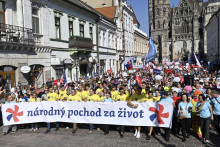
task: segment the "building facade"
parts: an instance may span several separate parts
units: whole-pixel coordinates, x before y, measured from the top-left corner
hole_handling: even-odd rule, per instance
[[[40,85],[44,83],[50,76],[51,71],[50,66],[50,52],[51,52],[49,39],[48,36],[47,18],[41,16],[48,12],[46,6],[47,1],[29,0],[9,0],[5,1],[0,1],[0,78],[3,79],[8,90],[12,87],[18,86],[20,84],[33,84]],[[27,73],[21,70],[21,68],[25,66],[29,72]]]
[[[177,7],[170,7],[170,0],[153,0],[149,2],[149,28],[150,36],[152,36],[154,40],[158,41],[159,61],[162,61],[163,57],[172,61],[175,55],[181,57],[184,53],[189,55],[194,52],[202,54],[206,53],[205,45],[206,41],[205,37],[206,33],[204,28],[206,22],[203,20],[207,20],[210,18],[210,14],[212,14],[218,10],[216,8],[208,12],[209,6],[214,5],[218,6],[218,2],[210,0],[209,2],[204,2],[201,0],[181,0]]]
[[[145,59],[147,54],[149,50],[149,37],[148,39],[147,34],[142,31],[136,26],[134,26],[134,51],[133,56],[134,54],[133,58],[134,57],[136,62],[133,63],[136,65],[144,65],[145,63]]]
[[[117,58],[116,53],[116,32],[117,28],[116,23],[111,19],[115,16],[109,16],[109,18],[108,19],[106,15],[105,17],[105,13],[102,8],[98,8],[100,9],[95,9],[102,14],[101,18],[98,23],[98,30],[99,44],[98,46],[99,50],[99,54],[100,74],[104,74],[105,73],[109,70],[112,72],[116,73],[116,62]]]
[[[93,72],[96,72],[97,63],[98,59],[97,48],[96,43],[97,45],[97,23],[99,16],[94,9],[91,8],[82,2],[81,1],[69,0],[61,1],[63,0],[50,0],[48,6],[48,10],[49,34],[51,50],[51,66],[52,64],[51,72],[51,76],[57,79],[62,78],[64,71],[67,78],[73,81],[77,81],[80,75],[85,76],[92,75]]]
[[[220,62],[220,9],[214,14],[213,15],[210,20],[206,26],[207,36],[207,52],[209,59],[210,62],[214,65],[218,64],[217,65],[219,66],[214,66],[219,68]]]

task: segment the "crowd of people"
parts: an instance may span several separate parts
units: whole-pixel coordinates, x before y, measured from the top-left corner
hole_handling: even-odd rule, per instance
[[[19,87],[12,88],[10,94],[5,90],[3,84],[0,88],[0,94],[1,104],[20,103],[26,102],[49,101],[89,101],[109,103],[113,103],[119,101],[126,101],[128,105],[137,108],[139,104],[133,104],[134,100],[141,103],[149,101],[157,102],[160,101],[173,103],[174,108],[172,128],[147,127],[146,140],[150,140],[152,135],[161,135],[161,129],[164,129],[164,137],[168,143],[170,140],[170,134],[179,135],[181,130],[182,140],[184,142],[192,135],[197,135],[203,143],[210,143],[209,131],[211,127],[215,129],[220,137],[220,95],[218,87],[218,78],[220,78],[220,74],[216,71],[212,72],[208,71],[204,68],[195,68],[191,67],[190,69],[172,69],[171,73],[167,73],[165,69],[160,72],[162,78],[157,79],[157,74],[152,72],[150,69],[138,69],[132,73],[126,72],[126,74],[120,73],[117,75],[109,74],[105,74],[95,78],[91,78],[81,77],[78,82],[69,82],[67,87],[61,83],[62,84],[54,84],[54,79],[49,79],[44,85],[22,85]],[[115,129],[119,131],[120,137],[124,138],[125,126],[121,126],[115,127],[111,125],[103,125],[89,124],[89,134],[93,133],[95,126],[98,131],[103,130],[105,135],[108,135],[110,129]],[[142,126],[134,127],[128,127],[132,129],[136,138],[140,138]],[[3,134],[6,135],[11,127],[14,134],[17,130],[17,125],[13,126],[4,126],[3,130]],[[194,76],[194,81],[189,85],[185,85],[187,79],[184,79],[184,75],[187,75],[190,74]],[[31,131],[37,131],[40,124],[37,123],[29,125]],[[76,133],[78,126],[75,122],[71,127],[73,128],[72,133]],[[49,133],[51,129],[50,123],[47,123],[47,129],[45,133]],[[56,131],[59,130],[60,123],[56,121]],[[69,124],[65,123],[64,125],[68,130]],[[177,76],[179,80],[174,80]]]

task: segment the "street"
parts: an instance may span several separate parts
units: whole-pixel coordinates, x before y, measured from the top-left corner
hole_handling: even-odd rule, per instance
[[[94,129],[94,134],[87,134],[89,129],[78,129],[76,133],[72,135],[72,129],[69,129],[61,128],[57,133],[54,128],[48,134],[44,134],[46,128],[41,128],[35,132],[29,132],[29,129],[20,129],[14,134],[11,133],[5,136],[1,133],[0,136],[0,147],[29,147],[27,146],[35,147],[72,147],[70,146],[79,147],[105,147],[109,146],[113,147],[128,146],[144,147],[149,146],[161,147],[165,146],[178,147],[195,147],[204,146],[196,137],[192,136],[184,143],[181,142],[182,136],[174,137],[172,134],[170,143],[166,143],[162,136],[153,136],[150,141],[145,141],[146,135],[143,133],[141,133],[141,138],[137,139],[134,137],[133,133],[127,132],[125,133],[124,138],[120,138],[117,131],[111,131],[108,135],[104,135],[103,131],[98,132]],[[211,131],[210,136],[212,144],[207,144],[206,146],[217,146],[220,142],[220,138],[214,133],[216,132]],[[0,130],[2,132],[2,126]]]

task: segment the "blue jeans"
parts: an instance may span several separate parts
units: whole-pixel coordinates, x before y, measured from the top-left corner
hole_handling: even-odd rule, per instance
[[[50,124],[51,123],[47,123],[47,129],[50,130],[51,129]],[[56,128],[59,128],[59,123],[56,123]]]
[[[90,129],[88,130],[93,131],[94,127],[94,125],[92,124],[90,124]]]

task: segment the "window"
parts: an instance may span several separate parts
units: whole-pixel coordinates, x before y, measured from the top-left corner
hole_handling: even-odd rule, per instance
[[[61,33],[60,28],[60,18],[59,17],[55,17],[55,35],[56,39],[61,39],[61,34],[60,31]]]
[[[73,36],[73,21],[69,21],[69,35],[70,37]]]
[[[83,37],[84,37],[84,25],[82,24],[80,24],[80,36]]]
[[[166,8],[164,8],[163,10],[163,14],[165,17],[166,12]]]
[[[163,22],[163,28],[165,28],[165,19]]]
[[[157,15],[159,15],[159,8],[157,8]]]
[[[103,46],[105,46],[106,38],[106,36],[104,32],[103,34]]]
[[[35,7],[32,7],[32,29],[33,33],[35,33],[39,34],[39,15],[38,12],[39,14],[39,9]]]
[[[93,28],[92,25],[89,29],[90,38],[93,39]]]
[[[160,29],[160,22],[158,20],[158,29]]]
[[[4,23],[3,24],[5,23],[5,7],[4,2],[0,2],[0,23]]]

